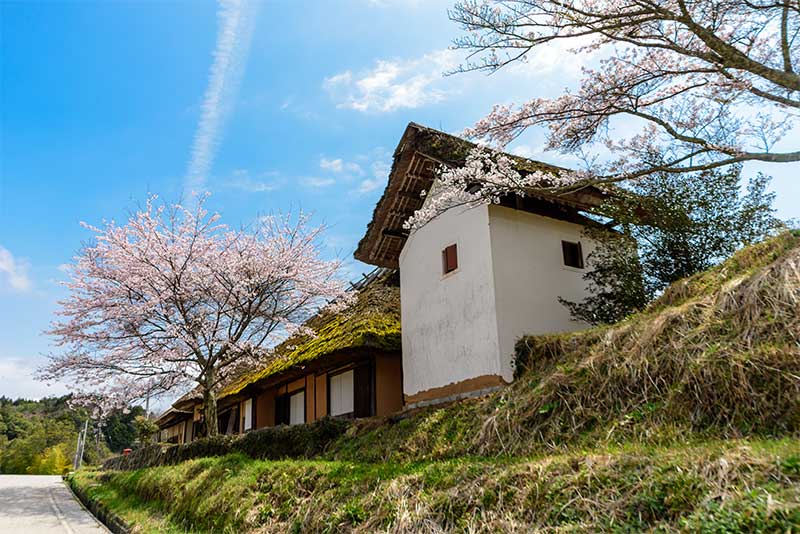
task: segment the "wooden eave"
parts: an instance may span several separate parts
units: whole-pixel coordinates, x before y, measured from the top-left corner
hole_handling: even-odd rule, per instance
[[[159,427],[161,429],[167,428],[192,417],[193,412],[175,409],[174,407],[167,410],[156,419],[155,422]]]
[[[381,355],[399,355],[400,351],[388,351],[365,346],[339,350],[333,353],[326,354],[325,357],[299,364],[249,384],[236,393],[219,399],[218,410],[222,410],[239,402],[256,396],[265,391],[294,381],[310,374],[314,375],[335,370],[353,362],[362,361],[372,356]]]
[[[422,191],[429,191],[441,166],[457,167],[463,165],[469,152],[476,145],[455,136],[411,122],[407,127],[394,153],[392,166],[386,188],[374,210],[372,219],[354,254],[355,258],[369,264],[394,269],[399,269],[399,256],[409,233],[402,226],[423,204]],[[533,196],[568,211],[590,211],[600,205],[608,195],[594,186],[587,186],[578,190],[560,193],[543,193]],[[513,156],[520,172],[550,171],[555,174],[566,169],[544,163]],[[548,209],[550,213],[559,212]]]

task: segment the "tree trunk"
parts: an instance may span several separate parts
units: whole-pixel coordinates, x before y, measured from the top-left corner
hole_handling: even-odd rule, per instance
[[[217,398],[212,386],[214,375],[213,371],[208,372],[203,390],[203,406],[205,433],[207,437],[215,436],[218,434],[217,411]]]

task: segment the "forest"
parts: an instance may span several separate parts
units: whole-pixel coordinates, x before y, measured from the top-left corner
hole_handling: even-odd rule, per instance
[[[144,414],[144,408],[135,407],[123,413],[118,411],[100,420],[90,418],[86,409],[70,406],[70,396],[48,397],[40,400],[12,399],[0,395],[0,474],[61,474],[70,469],[73,463],[79,435],[89,418],[87,436],[82,460],[84,464],[97,464],[113,453],[135,445],[137,438],[137,433],[134,423],[136,417]]]

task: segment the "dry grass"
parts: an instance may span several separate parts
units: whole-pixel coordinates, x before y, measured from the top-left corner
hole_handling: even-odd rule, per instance
[[[525,338],[517,344],[518,377],[513,385],[489,397],[444,408],[426,410],[394,425],[375,421],[359,423],[329,451],[329,457],[345,459],[402,460],[445,458],[463,455],[520,455],[579,446],[586,443],[637,441],[665,443],[695,435],[726,438],[750,435],[796,435],[800,430],[800,238],[789,233],[744,250],[719,267],[676,284],[647,310],[621,323],[572,334]]]
[[[520,444],[527,440],[518,433],[537,435],[543,442],[601,427],[606,433],[637,423],[643,428],[679,423],[696,430],[712,429],[723,435],[741,435],[753,432],[782,434],[798,432],[800,423],[800,239],[787,233],[769,242],[744,250],[720,267],[679,284],[664,295],[651,309],[621,324],[580,334],[531,340],[527,354],[523,350],[520,361],[537,361],[513,388],[503,393],[508,398],[507,413],[496,419],[514,422],[504,431]],[[546,375],[536,371],[544,360],[560,366]]]

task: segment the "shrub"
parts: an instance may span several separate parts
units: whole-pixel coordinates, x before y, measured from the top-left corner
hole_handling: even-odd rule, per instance
[[[322,453],[329,444],[341,436],[349,426],[349,421],[327,417],[310,424],[270,427],[251,431],[243,435],[237,436],[221,435],[199,439],[187,444],[166,446],[156,445],[141,448],[126,456],[117,456],[105,462],[104,469],[129,470],[162,465],[173,465],[190,459],[214,456],[222,456],[237,452],[256,459],[274,459],[311,457]]]

